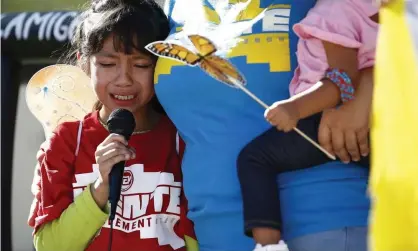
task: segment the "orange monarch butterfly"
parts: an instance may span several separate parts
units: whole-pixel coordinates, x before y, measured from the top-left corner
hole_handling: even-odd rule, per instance
[[[214,78],[230,86],[236,87],[235,85],[237,82],[242,85],[247,84],[242,74],[227,60],[213,54],[217,51],[217,50],[213,43],[208,39],[199,35],[189,35],[188,37],[196,49],[197,53],[191,51],[180,45],[164,41],[159,41],[151,43],[146,46],[146,49],[158,56],[166,57],[172,59],[185,63],[188,65],[193,66],[199,65],[201,69]],[[231,81],[230,79],[234,79],[236,81]]]

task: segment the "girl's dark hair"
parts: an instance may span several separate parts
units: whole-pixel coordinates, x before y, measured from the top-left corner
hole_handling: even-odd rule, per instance
[[[169,35],[169,26],[168,19],[159,5],[152,0],[93,0],[88,8],[79,16],[80,20],[76,28],[71,44],[72,48],[67,57],[67,61],[75,61],[77,53],[80,54],[82,62],[86,60],[93,54],[98,52],[102,49],[105,39],[112,33],[115,51],[119,51],[123,50],[125,54],[131,54],[134,49],[156,59],[155,56],[145,49],[146,44],[159,40],[163,40]],[[155,97],[151,104],[155,103],[157,111],[163,109]],[[93,109],[100,109],[101,105],[99,101]]]

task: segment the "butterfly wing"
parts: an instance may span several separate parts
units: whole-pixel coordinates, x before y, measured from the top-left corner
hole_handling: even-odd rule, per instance
[[[188,35],[189,38],[196,49],[201,56],[204,57],[208,56],[216,52],[216,48],[214,44],[208,39],[205,37],[198,35]]]
[[[69,121],[75,121],[83,119],[92,109],[97,98],[90,83],[90,79],[79,67],[68,65],[54,65],[43,68],[33,75],[26,88],[26,102],[31,112],[43,126],[46,138],[48,138],[59,124]]]
[[[201,58],[196,54],[183,46],[176,44],[168,42],[162,41],[158,41],[149,44],[145,47],[146,49],[157,56],[171,59],[185,63],[191,66],[195,66],[196,64],[200,62]]]
[[[237,69],[237,68],[228,61],[227,60],[217,56],[209,56],[204,58],[204,59],[200,64],[201,69],[214,78],[223,83],[236,88],[236,84],[245,85],[246,82],[243,76]]]

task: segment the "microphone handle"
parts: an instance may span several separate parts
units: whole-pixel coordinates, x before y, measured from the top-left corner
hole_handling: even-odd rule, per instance
[[[109,218],[110,220],[114,220],[116,213],[117,205],[120,198],[122,184],[123,180],[123,176],[125,164],[125,160],[120,162],[114,165],[109,175],[109,200],[111,205],[110,206],[110,214]]]

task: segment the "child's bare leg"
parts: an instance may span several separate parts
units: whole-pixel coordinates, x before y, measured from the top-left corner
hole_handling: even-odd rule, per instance
[[[279,230],[271,228],[259,227],[258,228],[254,228],[252,231],[253,237],[256,243],[263,245],[276,244],[281,240],[281,233]]]

